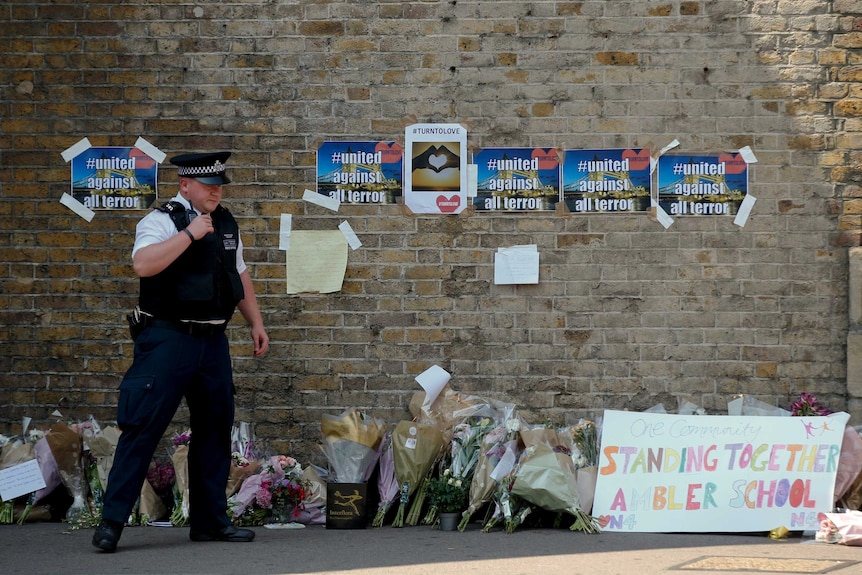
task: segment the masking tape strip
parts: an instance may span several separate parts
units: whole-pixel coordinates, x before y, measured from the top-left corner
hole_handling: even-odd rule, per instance
[[[659,223],[666,229],[667,229],[674,223],[674,219],[664,211],[660,204],[653,199],[651,199],[651,207],[654,207],[656,210],[656,217]]]
[[[473,198],[477,197],[478,191],[477,189],[478,185],[478,165],[474,164],[467,164],[467,198]]]
[[[78,215],[88,222],[91,222],[95,214],[92,210],[83,205],[83,204],[67,193],[64,193],[60,200],[61,204],[69,208]]]
[[[290,244],[290,237],[292,225],[292,214],[281,214],[280,222],[279,241],[279,250],[289,250]]]
[[[139,137],[136,142],[134,147],[138,148],[158,163],[161,164],[167,155],[142,137]]]
[[[338,211],[340,207],[340,201],[337,199],[331,198],[308,189],[305,189],[302,199],[309,202],[334,211]]]
[[[733,223],[738,226],[744,227],[755,203],[756,199],[748,193],[741,203],[739,207]]]
[[[747,164],[757,163],[757,159],[750,147],[751,146],[746,146],[738,150],[739,152]]]
[[[86,137],[81,140],[61,153],[61,155],[65,162],[69,162],[80,154],[84,151],[92,147],[88,139]]]
[[[651,156],[650,159],[650,174],[652,175],[657,165],[657,161],[659,157],[660,157],[670,150],[680,145],[679,139],[675,139],[661,149],[655,157]]]
[[[362,246],[361,242],[347,221],[343,221],[338,227],[344,235],[350,247],[355,250]]]

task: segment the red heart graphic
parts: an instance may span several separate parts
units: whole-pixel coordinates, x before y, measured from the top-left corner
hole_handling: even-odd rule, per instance
[[[629,159],[629,169],[637,171],[647,169],[650,164],[650,155],[648,149],[643,149],[638,152],[632,149],[627,149],[622,152],[622,159],[624,160]]]
[[[725,172],[728,174],[739,174],[744,172],[747,168],[747,164],[740,153],[734,154],[724,153],[719,155],[718,162],[725,164]]]
[[[459,195],[454,195],[448,198],[442,195],[441,195],[436,198],[436,203],[441,213],[452,213],[456,211],[460,205],[461,199]]]
[[[403,149],[396,141],[389,145],[385,142],[378,142],[375,147],[375,152],[381,152],[382,163],[396,163],[401,160],[403,153]]]
[[[532,152],[532,158],[539,158],[538,169],[541,170],[551,170],[557,168],[559,161],[558,155],[556,149],[552,148],[545,149],[539,148],[535,148]]]
[[[597,517],[597,521],[600,527],[604,528],[609,524],[610,520],[610,516],[608,515],[600,515]]]

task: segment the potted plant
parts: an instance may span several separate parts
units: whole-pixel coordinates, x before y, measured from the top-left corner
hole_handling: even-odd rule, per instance
[[[455,530],[460,519],[460,514],[467,508],[470,487],[468,482],[454,476],[450,468],[446,468],[438,477],[429,480],[426,489],[426,495],[432,507],[436,509],[439,515],[441,530]]]

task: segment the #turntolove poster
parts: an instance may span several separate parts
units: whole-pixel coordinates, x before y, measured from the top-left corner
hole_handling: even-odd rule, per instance
[[[849,417],[847,412],[818,417],[740,416],[689,416],[613,411],[606,411],[603,422],[600,460],[592,513],[604,524],[603,531],[640,532],[737,532],[768,531],[782,526],[792,531],[815,529],[819,526],[817,515],[832,509],[834,484],[844,430]]]
[[[459,124],[415,124],[405,127],[405,138],[404,203],[413,212],[419,214],[457,214],[464,210],[468,203],[467,190],[467,130]]]

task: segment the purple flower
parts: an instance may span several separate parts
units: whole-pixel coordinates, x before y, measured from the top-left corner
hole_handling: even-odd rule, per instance
[[[829,415],[833,412],[821,404],[815,395],[806,392],[802,392],[797,400],[790,406],[791,415],[796,416],[824,416]]]

